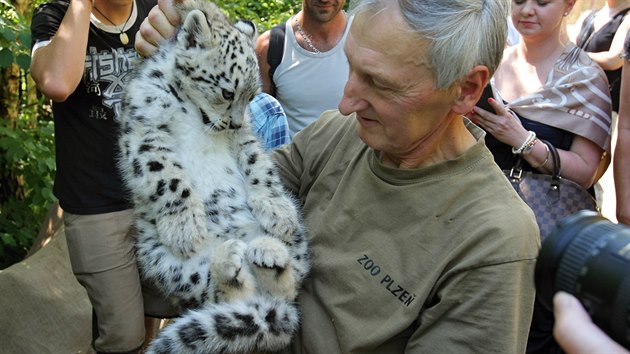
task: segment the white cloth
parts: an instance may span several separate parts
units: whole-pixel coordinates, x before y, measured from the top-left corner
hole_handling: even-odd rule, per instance
[[[315,53],[307,51],[298,44],[292,26],[293,18],[286,22],[286,33],[282,61],[275,71],[273,79],[277,88],[276,97],[284,109],[286,114],[292,136],[315,120],[326,110],[337,109],[343,94],[343,90],[349,74],[348,62],[343,48],[350,26],[351,18],[349,17],[343,37],[335,47],[328,51],[320,53]]]

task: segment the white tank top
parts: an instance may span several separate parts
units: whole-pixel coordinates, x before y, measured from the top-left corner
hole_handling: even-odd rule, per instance
[[[286,24],[286,32],[284,42],[284,50],[281,62],[274,73],[273,79],[276,85],[276,97],[284,109],[287,117],[292,136],[319,117],[323,111],[338,108],[349,73],[348,62],[343,49],[351,21],[350,16],[341,40],[331,50],[317,54],[306,50],[297,43],[291,24],[294,20],[293,16]]]

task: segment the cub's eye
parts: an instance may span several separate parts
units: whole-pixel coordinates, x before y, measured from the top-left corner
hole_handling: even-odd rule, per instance
[[[223,98],[227,100],[231,100],[234,99],[234,93],[226,89],[222,89],[222,94]]]

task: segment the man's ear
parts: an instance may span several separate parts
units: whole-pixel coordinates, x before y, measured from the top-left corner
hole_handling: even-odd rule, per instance
[[[490,73],[488,67],[481,65],[473,67],[473,68],[459,84],[459,94],[454,103],[453,108],[453,112],[463,115],[471,111],[480,98],[486,85],[490,79]]]

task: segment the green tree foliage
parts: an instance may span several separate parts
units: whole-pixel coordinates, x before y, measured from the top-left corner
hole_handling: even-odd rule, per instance
[[[4,0],[0,0],[0,269],[22,259],[32,244],[50,204],[55,200],[51,189],[55,167],[52,119],[47,101],[39,97],[28,74],[30,62],[30,7],[35,3],[19,3],[29,15],[18,12],[17,6]]]
[[[27,70],[30,64],[30,56],[29,52],[31,37],[28,21],[17,11],[13,5],[5,0],[0,0],[0,68],[6,68],[13,64],[17,64],[22,70]]]
[[[31,246],[50,205],[55,199],[52,193],[52,183],[55,169],[53,131],[52,120],[38,120],[32,123],[28,117],[33,113],[25,110],[16,122],[18,126],[11,126],[11,121],[4,119],[0,121],[0,176],[2,180],[0,195],[0,266],[2,268],[22,259]]]
[[[225,10],[229,17],[233,20],[238,20],[240,19],[249,20],[256,24],[259,33],[263,33],[274,25],[282,22],[286,20],[301,9],[302,2],[296,0],[292,1],[276,0],[249,1],[239,0],[216,0],[215,3],[221,8]]]

